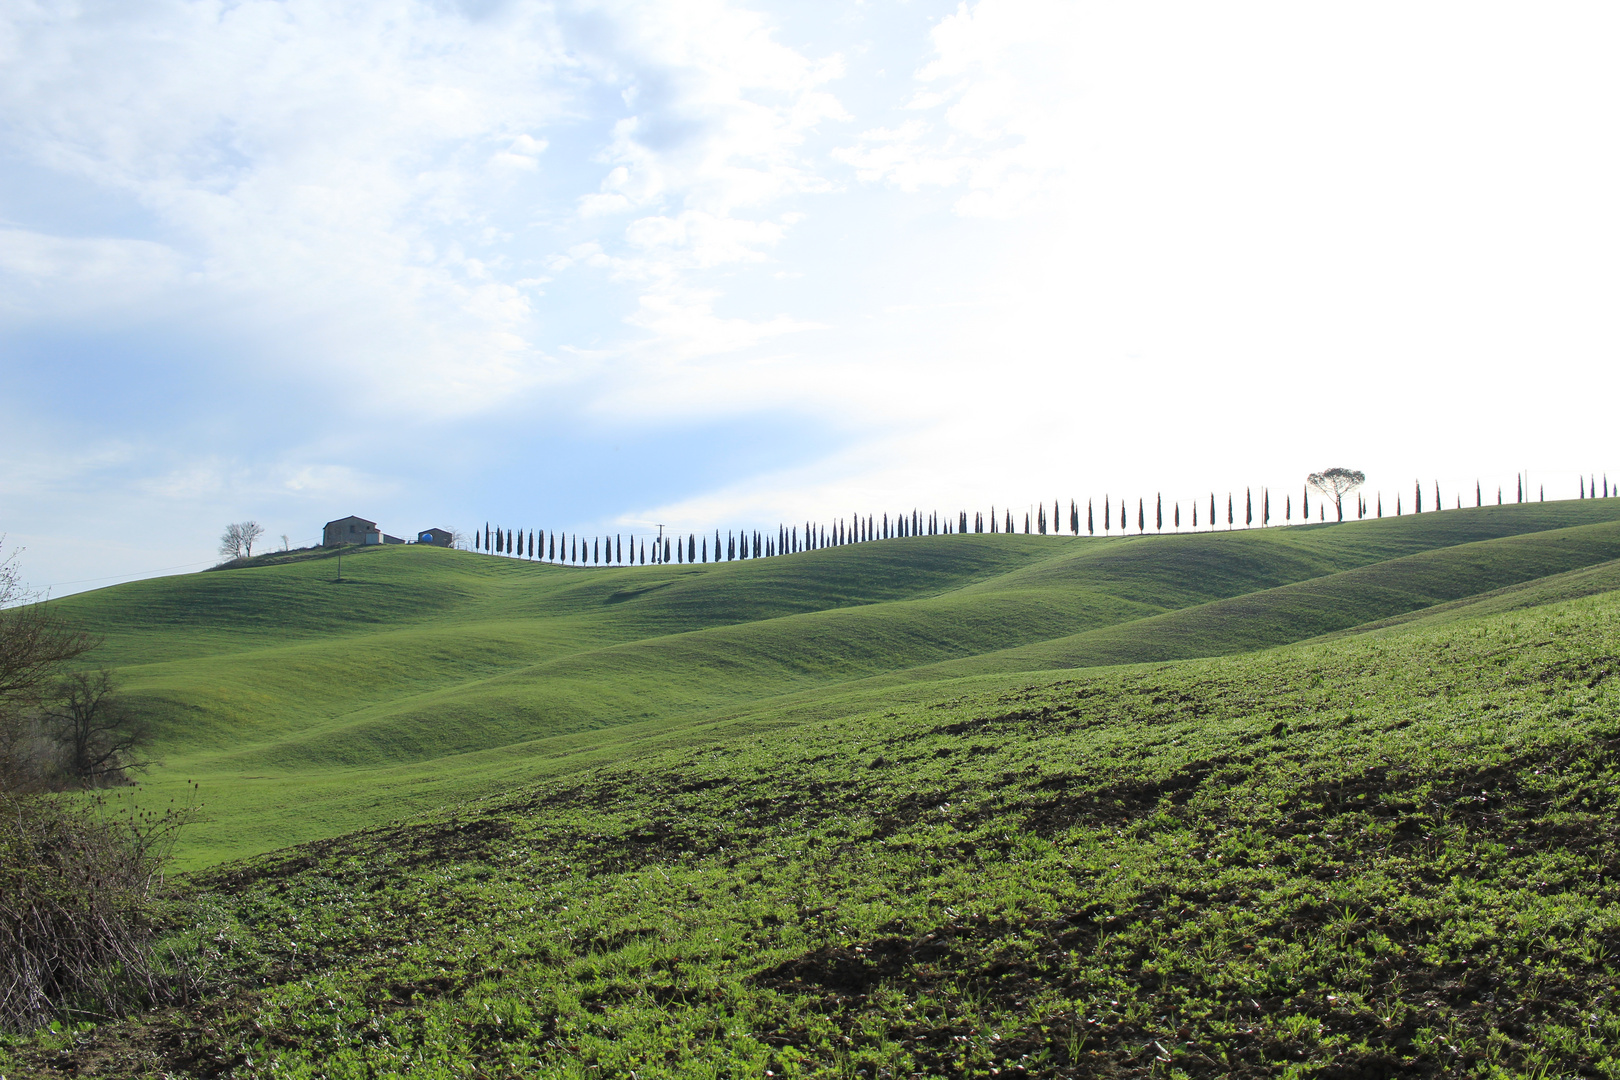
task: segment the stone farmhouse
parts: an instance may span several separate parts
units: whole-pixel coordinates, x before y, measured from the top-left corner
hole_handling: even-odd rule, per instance
[[[323,529],[322,545],[328,547],[351,545],[404,544],[406,540],[381,532],[376,522],[356,516],[351,516],[327,522]],[[421,531],[414,542],[434,546],[451,547],[453,542],[452,533],[444,529],[433,528]]]

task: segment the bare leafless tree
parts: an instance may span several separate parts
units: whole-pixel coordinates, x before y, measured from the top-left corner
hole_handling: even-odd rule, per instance
[[[48,680],[62,664],[83,654],[100,642],[92,635],[71,628],[54,612],[22,587],[13,555],[0,562],[0,706],[36,703]]]
[[[58,680],[43,715],[49,731],[63,750],[64,764],[72,779],[90,788],[124,780],[125,770],[144,768],[152,763],[139,757],[150,740],[150,726],[117,695],[114,675],[105,669],[93,672],[74,672]]]
[[[234,560],[244,556],[244,544],[240,523],[232,523],[226,527],[220,538],[219,554],[228,560]]]
[[[100,642],[92,635],[69,627],[57,614],[24,588],[19,576],[14,553],[0,562],[0,787],[17,785],[27,770],[18,755],[26,752],[30,755],[39,706],[61,666],[84,654]]]
[[[1361,486],[1365,481],[1365,475],[1360,471],[1335,467],[1307,476],[1307,483],[1335,502],[1338,520],[1342,522],[1344,518],[1342,503],[1343,496]]]
[[[264,528],[253,520],[229,524],[221,535],[219,553],[229,560],[247,557],[251,557],[253,545],[265,532]]]

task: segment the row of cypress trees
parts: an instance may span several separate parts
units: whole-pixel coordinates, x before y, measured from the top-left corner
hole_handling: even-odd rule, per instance
[[[1016,533],[1020,523],[1010,509],[958,512],[954,518],[915,510],[894,515],[856,515],[827,524],[780,525],[776,531],[742,530],[706,534],[631,536],[597,536],[485,526],[473,533],[473,549],[521,558],[574,565],[638,565],[666,563],[690,564],[755,559],[875,540],[956,533]],[[1125,498],[1115,505],[1111,496],[1103,497],[1101,511],[1088,498],[1083,512],[1078,500],[1070,500],[1065,514],[1060,501],[1053,501],[1049,517],[1045,503],[1020,515],[1023,534],[1060,534],[1066,525],[1070,535],[1110,534],[1147,533],[1150,521],[1145,497],[1139,497],[1134,516]],[[1205,512],[1202,498],[1189,502],[1186,518],[1192,530],[1272,525],[1274,506],[1269,488],[1245,489],[1244,509],[1239,516],[1233,491],[1228,493],[1223,515],[1216,494],[1211,491]],[[1183,508],[1179,499],[1166,508],[1162,493],[1155,496],[1151,525],[1155,532],[1183,530]],[[1580,479],[1579,498],[1620,497],[1620,486],[1611,487],[1608,477],[1594,473]],[[1440,485],[1434,481],[1432,502],[1425,499],[1425,485],[1415,481],[1411,505],[1413,514],[1444,509]],[[1353,510],[1357,519],[1386,516],[1381,491],[1372,503],[1357,492]],[[1302,488],[1298,522],[1312,520],[1312,492],[1308,485]],[[1282,510],[1282,523],[1292,524],[1296,519],[1290,493]],[[1530,501],[1523,475],[1518,478],[1515,502]],[[1316,520],[1325,522],[1328,500],[1317,495]],[[1392,515],[1405,514],[1402,496],[1396,493]],[[1476,480],[1476,507],[1484,505],[1482,484]],[[1497,487],[1496,504],[1504,504],[1504,489]],[[1456,494],[1455,508],[1463,508],[1462,494]],[[1537,495],[1545,502],[1544,484]]]

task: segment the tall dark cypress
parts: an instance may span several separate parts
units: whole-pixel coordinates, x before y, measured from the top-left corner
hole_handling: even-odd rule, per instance
[[[1229,530],[1234,526],[1235,522],[1233,494],[1229,493],[1228,510],[1227,514]]]
[[[1415,492],[1414,513],[1419,514],[1423,513],[1422,492],[1421,483],[1415,483]]]
[[[1217,526],[1217,510],[1215,494],[1211,491],[1209,507],[1209,519],[1211,530],[1214,531]]]
[[[1438,511],[1443,508],[1438,481],[1436,481],[1434,490],[1435,496],[1435,510]]]
[[[1291,522],[1291,495],[1285,496],[1285,521],[1292,523]]]
[[[1476,480],[1476,507],[1482,507],[1482,488],[1479,480]]]
[[[1381,492],[1379,492],[1377,499],[1376,517],[1380,519],[1382,518],[1382,509]]]
[[[1156,532],[1162,532],[1163,519],[1162,506],[1162,493],[1156,493]]]
[[[666,536],[664,543],[664,552],[663,561],[667,563],[669,561],[670,553],[670,539]]]
[[[1269,488],[1263,488],[1262,501],[1262,527],[1269,526],[1270,509],[1269,504]]]
[[[708,552],[707,535],[702,539],[700,552],[701,554],[701,561],[704,565],[708,563]]]
[[[720,534],[717,528],[715,537],[714,560],[717,563],[721,561],[721,551],[722,551]]]
[[[1523,477],[1521,473],[1517,478],[1517,494],[1516,501],[1520,503],[1524,502]]]
[[[1173,515],[1173,527],[1175,531],[1179,531],[1181,523],[1180,517],[1179,500],[1174,504]]]
[[[1111,497],[1105,495],[1105,516],[1104,521],[1105,535],[1111,530]]]
[[[688,563],[695,562],[696,546],[697,539],[694,534],[689,534],[688,543]]]
[[[1578,498],[1584,500],[1586,496],[1585,491],[1585,476],[1578,476]]]
[[[1144,500],[1139,497],[1138,522],[1139,533],[1145,533],[1145,507]]]
[[[1246,488],[1246,498],[1245,521],[1246,528],[1251,527],[1253,520],[1252,489]]]
[[[1191,502],[1192,514],[1192,527],[1195,532],[1199,526],[1198,509],[1198,502],[1196,499]]]
[[[1094,511],[1092,502],[1088,497],[1087,518],[1087,527],[1088,535],[1094,535]]]
[[[1307,487],[1303,489],[1302,498],[1302,521],[1309,522],[1309,488]]]

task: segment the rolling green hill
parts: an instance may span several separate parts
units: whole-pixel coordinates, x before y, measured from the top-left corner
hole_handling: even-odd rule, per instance
[[[909,700],[937,699],[1014,681],[1033,671],[1225,655],[1304,640],[1590,572],[1620,558],[1620,499],[1480,508],[1327,526],[1107,539],[990,535],[914,537],[720,565],[574,569],[410,545],[348,552],[340,583],[328,554],[124,585],[57,601],[64,614],[106,638],[94,661],[120,669],[131,695],[158,721],[162,762],[144,786],[157,799],[198,781],[210,820],[192,830],[180,858],[190,867],[329,835],[598,764]]]
[[[1620,1078],[1620,575],[1611,522],[1500,517],[1544,526],[1444,544],[1403,535],[1404,523],[1287,534],[1097,543],[968,540],[954,584],[947,537],[914,546],[932,579],[860,604],[858,579],[816,610],[812,571],[766,564],[641,577],[662,591],[715,589],[717,610],[766,574],[799,575],[801,611],[614,642],[614,618],[658,624],[668,613],[590,616],[578,597],[630,591],[620,580],[450,556],[387,552],[368,573],[460,575],[459,633],[524,654],[516,667],[441,690],[475,701],[489,682],[516,701],[547,686],[531,669],[610,672],[620,650],[633,684],[668,714],[434,759],[429,735],[390,767],[307,769],[277,797],[316,809],[335,804],[340,785],[391,814],[377,777],[419,778],[458,760],[500,795],[193,873],[170,942],[214,992],[142,1018],[0,1046],[5,1075],[293,1077],[857,1077]],[[1111,650],[1224,652],[1327,627],[1327,636],[1244,654],[1053,671],[1011,668],[1099,647],[1074,640],[1111,629]],[[197,753],[193,761],[321,760],[296,737],[312,720]],[[373,625],[329,643],[358,680],[392,641],[437,630]],[[528,579],[535,611],[562,595],[573,614],[506,618],[500,591]],[[907,658],[931,660],[929,679],[872,670],[882,634]],[[404,664],[365,684],[390,688],[454,673],[444,658],[432,672]],[[971,657],[931,658],[1040,631],[1052,636]],[[1315,576],[1278,584],[1264,566],[1269,549],[1300,572]],[[820,639],[847,633],[868,649],[846,663]],[[671,664],[668,689],[637,673],[649,654]],[[1117,589],[1089,566],[1129,564]],[[1003,605],[975,626],[976,594]],[[776,634],[803,626],[797,655]],[[266,698],[296,702],[290,678]]]

